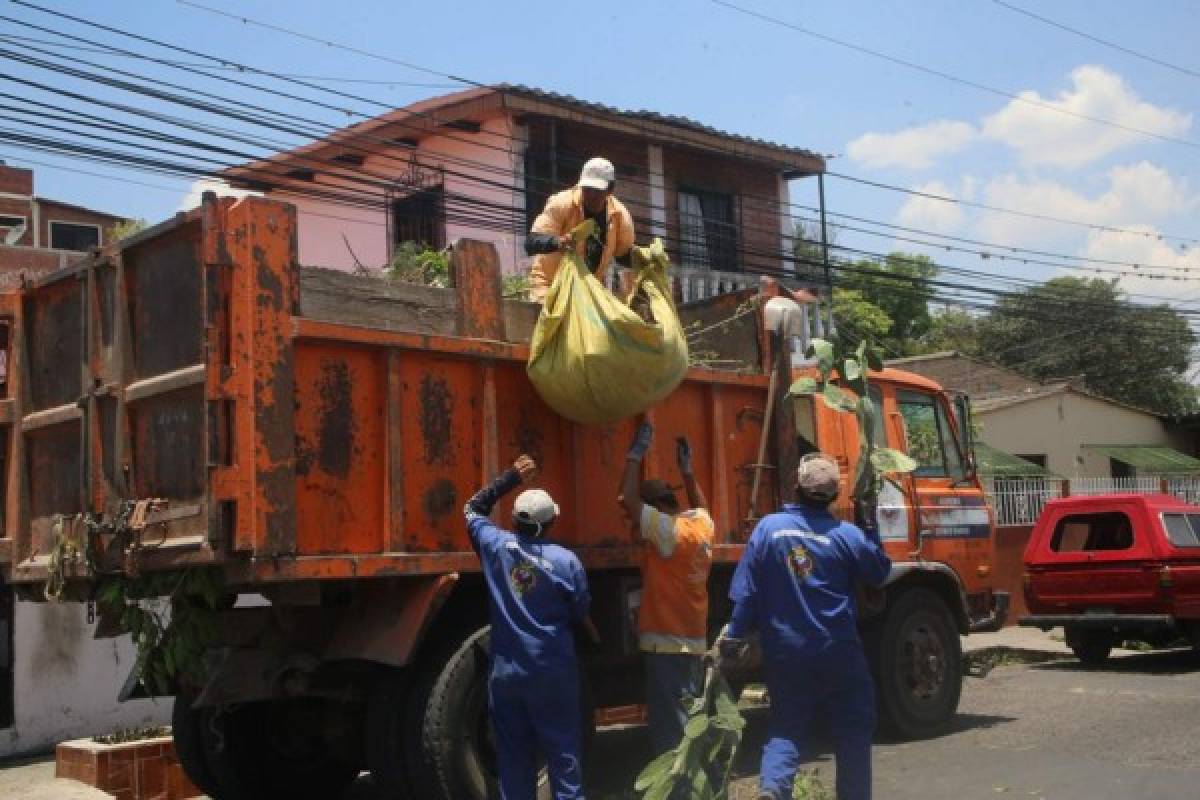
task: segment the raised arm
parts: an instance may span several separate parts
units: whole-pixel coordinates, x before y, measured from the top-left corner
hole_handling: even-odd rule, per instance
[[[640,497],[639,486],[639,477],[641,462],[648,450],[653,437],[653,426],[644,421],[640,426],[628,451],[621,481],[619,501],[635,524],[640,528],[643,504]]]
[[[482,488],[473,495],[464,507],[464,514],[473,543],[480,523],[488,519],[495,505],[500,499],[522,483],[531,479],[537,474],[537,465],[528,455],[521,455],[512,466],[486,486]]]
[[[686,437],[678,437],[676,441],[677,462],[683,481],[684,486],[688,499],[689,507],[693,509],[707,509],[707,503],[706,498],[693,472],[692,454],[689,442]]]

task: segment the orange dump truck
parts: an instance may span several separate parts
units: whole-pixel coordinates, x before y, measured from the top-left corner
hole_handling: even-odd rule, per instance
[[[491,245],[460,240],[452,253],[453,289],[412,286],[298,265],[294,211],[277,201],[206,197],[203,205],[0,299],[8,352],[7,394],[0,403],[5,491],[0,566],[24,597],[40,597],[47,579],[62,584],[65,598],[87,602],[100,576],[218,572],[229,598],[216,612],[203,685],[175,686],[175,739],[186,770],[198,785],[217,798],[332,797],[363,768],[399,797],[486,798],[494,767],[486,715],[486,599],[460,510],[471,494],[519,454],[530,453],[543,468],[539,480],[564,509],[555,538],[576,551],[589,571],[603,646],[582,650],[589,705],[599,710],[638,705],[642,688],[630,605],[638,587],[639,544],[615,501],[620,468],[636,419],[600,428],[576,425],[548,410],[526,378],[525,364],[538,306],[503,298],[497,259]],[[993,522],[970,462],[965,402],[916,375],[887,369],[872,376],[882,416],[879,439],[913,454],[922,466],[883,490],[878,522],[895,567],[885,594],[862,605],[884,719],[904,735],[924,735],[940,729],[955,713],[962,679],[959,634],[1000,624],[1006,597],[990,590]],[[693,369],[677,391],[649,413],[659,430],[646,470],[670,476],[675,436],[688,436],[718,532],[711,588],[713,629],[728,618],[727,585],[754,521],[790,495],[789,477],[800,455],[819,447],[852,471],[859,443],[855,419],[808,398],[784,400],[793,375],[791,357],[763,327],[759,297],[779,291],[767,280],[762,287],[681,306],[680,314],[719,369]]]

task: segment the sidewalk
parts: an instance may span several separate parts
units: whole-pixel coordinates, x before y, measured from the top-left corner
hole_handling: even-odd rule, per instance
[[[962,649],[964,654],[996,649],[1025,651],[1074,657],[1071,650],[1065,643],[1061,629],[1044,632],[1035,628],[1010,626],[993,633],[978,633],[961,637]]]
[[[9,798],[25,800],[112,800],[112,795],[73,780],[55,778],[55,762],[53,756],[39,756],[30,758],[0,761],[0,798]]]

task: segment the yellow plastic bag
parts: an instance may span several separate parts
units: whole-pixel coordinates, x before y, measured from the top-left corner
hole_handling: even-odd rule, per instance
[[[639,270],[630,299],[643,289],[654,323],[647,323],[635,311],[604,288],[574,251],[565,254],[534,329],[527,373],[546,403],[567,419],[586,424],[608,424],[644,411],[674,391],[687,371],[688,355],[686,340],[674,306],[667,277],[669,262],[660,239],[650,246],[633,248],[633,264]],[[591,233],[590,219],[571,232],[577,242]]]

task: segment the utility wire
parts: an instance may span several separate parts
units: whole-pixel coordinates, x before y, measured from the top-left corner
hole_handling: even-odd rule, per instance
[[[1193,77],[1200,78],[1200,71],[1169,62],[1080,30],[1040,15],[1029,10],[1001,0],[992,0],[995,4],[1050,26],[1144,61]]]

